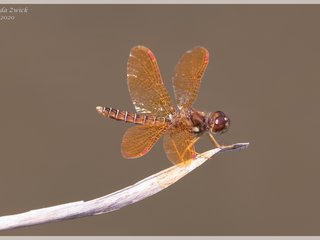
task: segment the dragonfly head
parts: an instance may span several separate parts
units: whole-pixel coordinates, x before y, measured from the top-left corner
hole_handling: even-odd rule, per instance
[[[230,125],[230,119],[221,111],[215,111],[212,116],[212,120],[213,120],[210,126],[211,128],[211,132],[215,133],[219,133],[221,134],[227,131]]]

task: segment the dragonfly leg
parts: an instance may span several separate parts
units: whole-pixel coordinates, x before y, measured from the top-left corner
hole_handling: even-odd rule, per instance
[[[214,145],[219,148],[223,147],[223,145],[220,145],[217,141],[210,132],[209,134],[209,138],[210,140],[213,144]]]

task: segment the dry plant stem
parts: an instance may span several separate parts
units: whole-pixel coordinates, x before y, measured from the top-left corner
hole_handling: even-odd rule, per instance
[[[132,185],[110,194],[99,198],[88,201],[80,201],[34,210],[19,214],[4,216],[0,217],[0,230],[4,230],[35,225],[47,223],[67,220],[106,213],[114,211],[146,198],[168,187],[193,170],[217,153],[247,148],[250,143],[240,143],[220,148],[216,148],[208,151],[197,156],[197,158],[188,162],[175,165],[148,177]]]

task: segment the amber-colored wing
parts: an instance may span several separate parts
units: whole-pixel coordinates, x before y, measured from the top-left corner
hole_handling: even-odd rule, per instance
[[[152,114],[157,116],[164,117],[174,113],[174,109],[172,105],[170,97],[163,83],[157,62],[155,57],[151,51],[147,48],[143,46],[136,46],[131,49],[130,55],[128,60],[127,69],[127,78],[129,91],[135,108],[138,113],[148,114]]]
[[[128,158],[138,158],[143,156],[148,153],[153,146],[161,136],[168,127],[165,123],[162,125],[142,125],[134,126],[128,129],[124,135],[122,140],[121,149],[123,157]]]
[[[197,96],[199,89],[201,80],[209,61],[209,52],[205,48],[201,47],[195,47],[184,54],[180,59],[175,69],[175,73],[173,77],[173,84],[176,102],[179,109],[190,108],[195,100]]]
[[[164,135],[164,148],[168,158],[173,164],[177,164],[195,158],[196,153],[194,144],[198,139],[198,138],[188,131],[177,128],[178,129],[169,129]]]

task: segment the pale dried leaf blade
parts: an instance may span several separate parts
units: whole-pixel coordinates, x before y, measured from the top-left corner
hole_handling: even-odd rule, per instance
[[[171,185],[205,162],[215,154],[222,152],[245,149],[249,146],[249,143],[238,143],[226,147],[213,149],[198,155],[196,159],[175,165],[168,168],[146,178],[132,185],[110,194],[99,198],[88,201],[79,201],[25,212],[19,214],[4,216],[0,217],[0,230],[4,230],[35,225],[47,223],[68,220],[88,216],[96,215],[114,211],[151,196]]]

